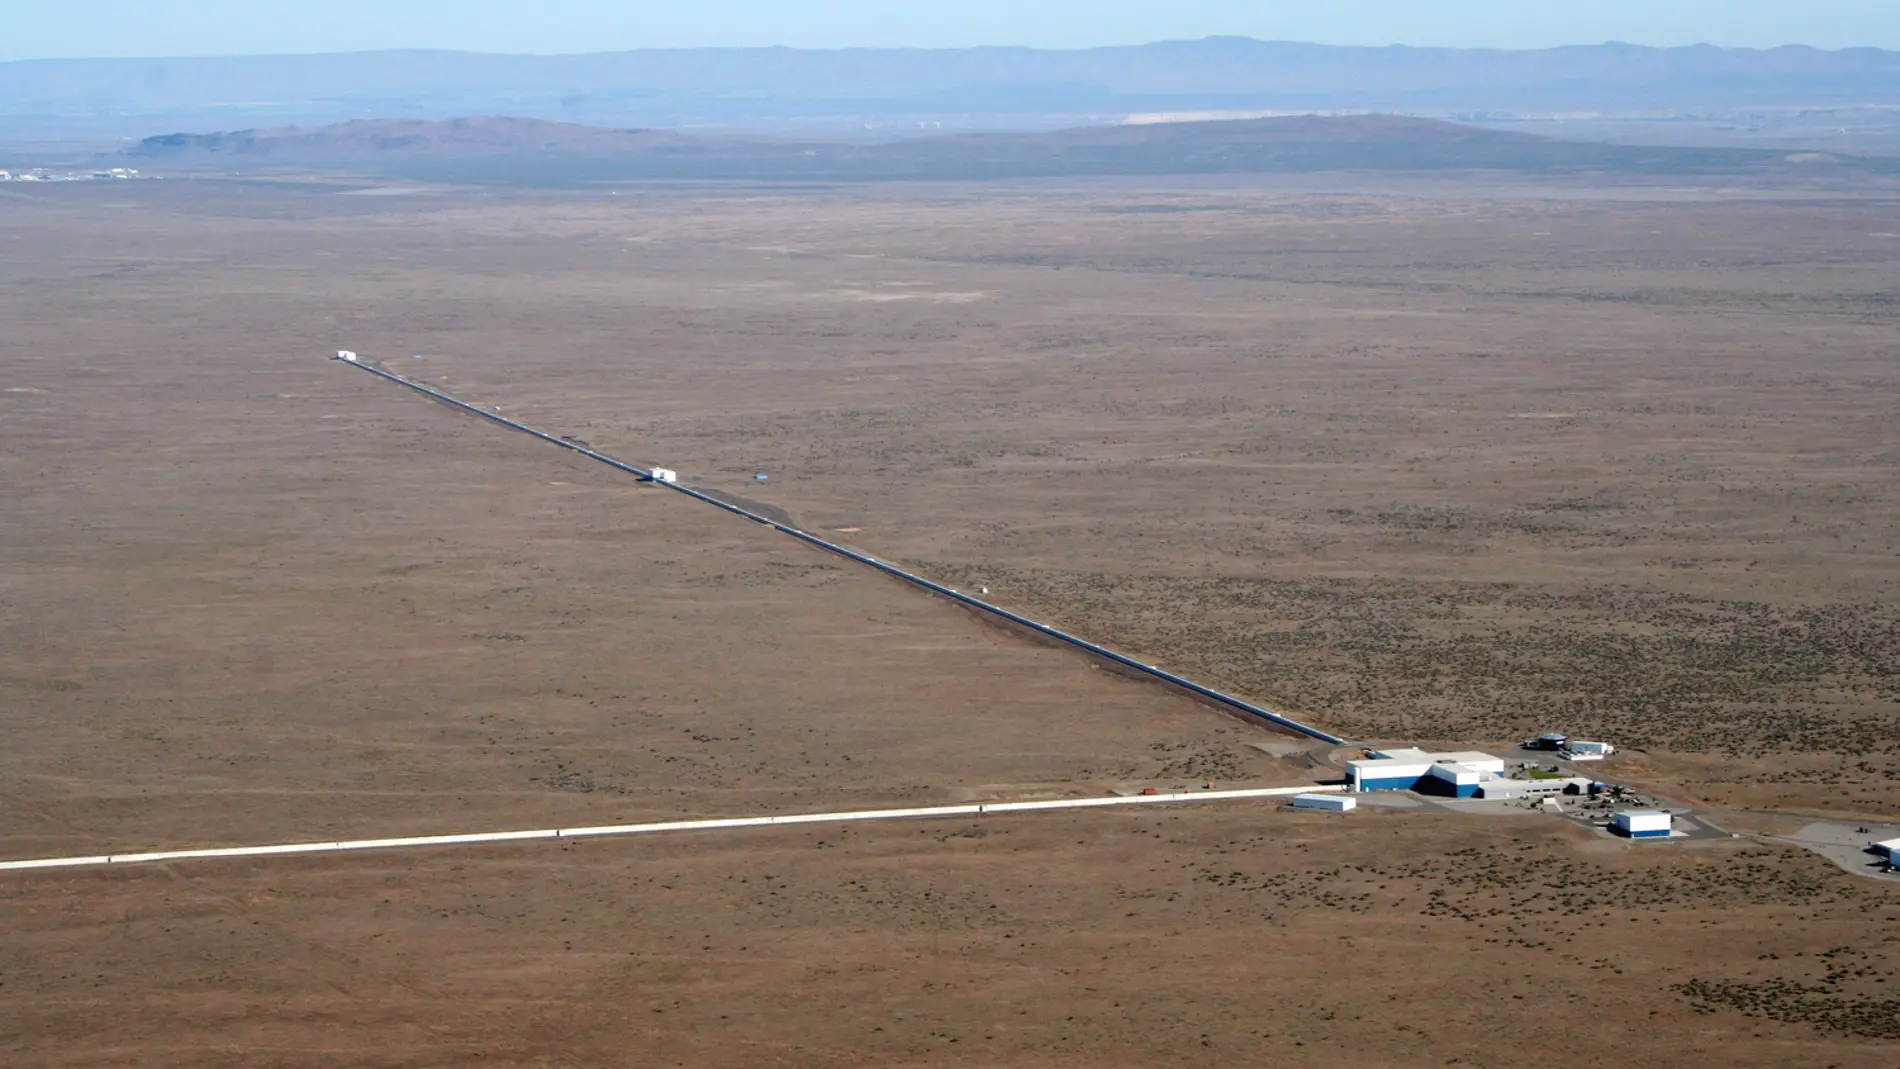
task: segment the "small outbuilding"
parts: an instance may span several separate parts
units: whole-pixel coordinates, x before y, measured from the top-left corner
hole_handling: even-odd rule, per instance
[[[1347,812],[1356,808],[1357,800],[1347,795],[1318,793],[1307,793],[1294,796],[1291,802],[1293,808],[1338,812]]]
[[[650,478],[655,481],[671,484],[677,483],[677,472],[671,469],[656,467],[650,470]]]
[[[1672,818],[1668,812],[1654,810],[1632,810],[1615,813],[1611,828],[1615,833],[1631,839],[1666,838],[1671,834]]]

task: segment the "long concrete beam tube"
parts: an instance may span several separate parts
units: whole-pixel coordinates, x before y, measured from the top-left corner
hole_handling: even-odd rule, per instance
[[[1073,646],[1216,703],[1304,736],[1336,745],[1345,744],[1343,738],[1103,646],[980,599],[924,577],[684,485],[655,479],[651,472],[461,400],[424,384],[353,359],[340,361],[488,420],[566,449],[771,528],[816,547],[873,568],[898,579]]]
[[[1308,793],[1340,792],[1343,786],[1259,788],[1016,802],[1000,802],[921,807],[710,819],[586,827],[281,844],[226,848],[190,849],[104,855],[41,858],[0,862],[0,872],[130,865],[195,860],[236,859],[431,847],[461,846],[821,824],[956,817],[1124,806],[1225,802],[1263,799]]]

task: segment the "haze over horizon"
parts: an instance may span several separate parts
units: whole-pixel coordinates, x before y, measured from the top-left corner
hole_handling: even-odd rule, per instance
[[[299,1],[242,8],[206,0],[102,0],[86,5],[46,5],[15,11],[0,47],[0,60],[214,56],[427,49],[513,54],[572,54],[656,48],[735,47],[851,48],[1011,46],[1070,49],[1228,36],[1341,45],[1529,49],[1616,42],[1658,47],[1710,44],[1726,47],[1900,48],[1900,23],[1886,0],[1845,0],[1818,8],[1771,0],[1614,0],[1530,12],[1510,0],[1367,0],[1316,7],[1221,0],[1184,0],[1166,5],[1094,4],[1078,0],[1054,0],[1031,9],[1003,0],[972,0],[958,5],[826,0],[790,5],[766,0],[711,0],[691,5],[574,0],[476,2],[421,0],[397,8],[370,0]]]

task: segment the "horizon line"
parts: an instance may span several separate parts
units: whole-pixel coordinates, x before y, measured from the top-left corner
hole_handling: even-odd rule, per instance
[[[1837,54],[1856,52],[1900,52],[1877,45],[1853,45],[1831,48],[1796,42],[1767,46],[1717,45],[1707,41],[1674,45],[1652,45],[1614,39],[1603,41],[1520,48],[1450,45],[1416,45],[1397,42],[1381,45],[1347,44],[1229,34],[1213,34],[1195,38],[1166,38],[1141,42],[1068,47],[1006,44],[959,45],[848,45],[817,47],[782,45],[659,45],[589,51],[514,52],[414,46],[316,51],[276,51],[135,55],[28,56],[0,59],[0,65],[16,64],[269,59],[404,55],[414,54],[525,59],[558,59],[656,53],[722,52],[797,52],[818,54],[876,52],[932,52],[941,53],[994,51],[1070,53],[1128,50],[1174,45],[1226,42],[1370,52],[1402,51],[1528,54],[1587,49],[1619,48],[1656,52],[1700,50],[1762,54],[1790,50]]]

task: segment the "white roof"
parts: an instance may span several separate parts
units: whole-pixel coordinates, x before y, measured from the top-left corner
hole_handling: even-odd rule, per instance
[[[1501,759],[1489,754],[1473,751],[1449,752],[1430,752],[1416,748],[1393,748],[1370,751],[1378,756],[1370,759],[1447,764],[1472,764],[1481,765],[1498,763]]]
[[[1351,759],[1344,763],[1347,770],[1360,770],[1372,774],[1385,773],[1391,775],[1405,774],[1397,771],[1401,769],[1409,770],[1418,775],[1422,775],[1432,767],[1433,762],[1424,759],[1412,760],[1366,759]]]
[[[1873,843],[1874,848],[1886,851],[1890,853],[1900,854],[1900,838]]]
[[[1430,762],[1434,759],[1433,755],[1421,749],[1413,748],[1393,748],[1370,751],[1375,755],[1374,760],[1380,759],[1400,761],[1425,762]]]
[[[1485,753],[1472,751],[1465,752],[1437,753],[1429,755],[1432,760],[1438,763],[1451,764],[1484,765],[1498,763],[1501,759]]]
[[[1356,801],[1353,796],[1338,794],[1303,793],[1295,796],[1293,800],[1296,804],[1317,804],[1350,808],[1356,806]]]

